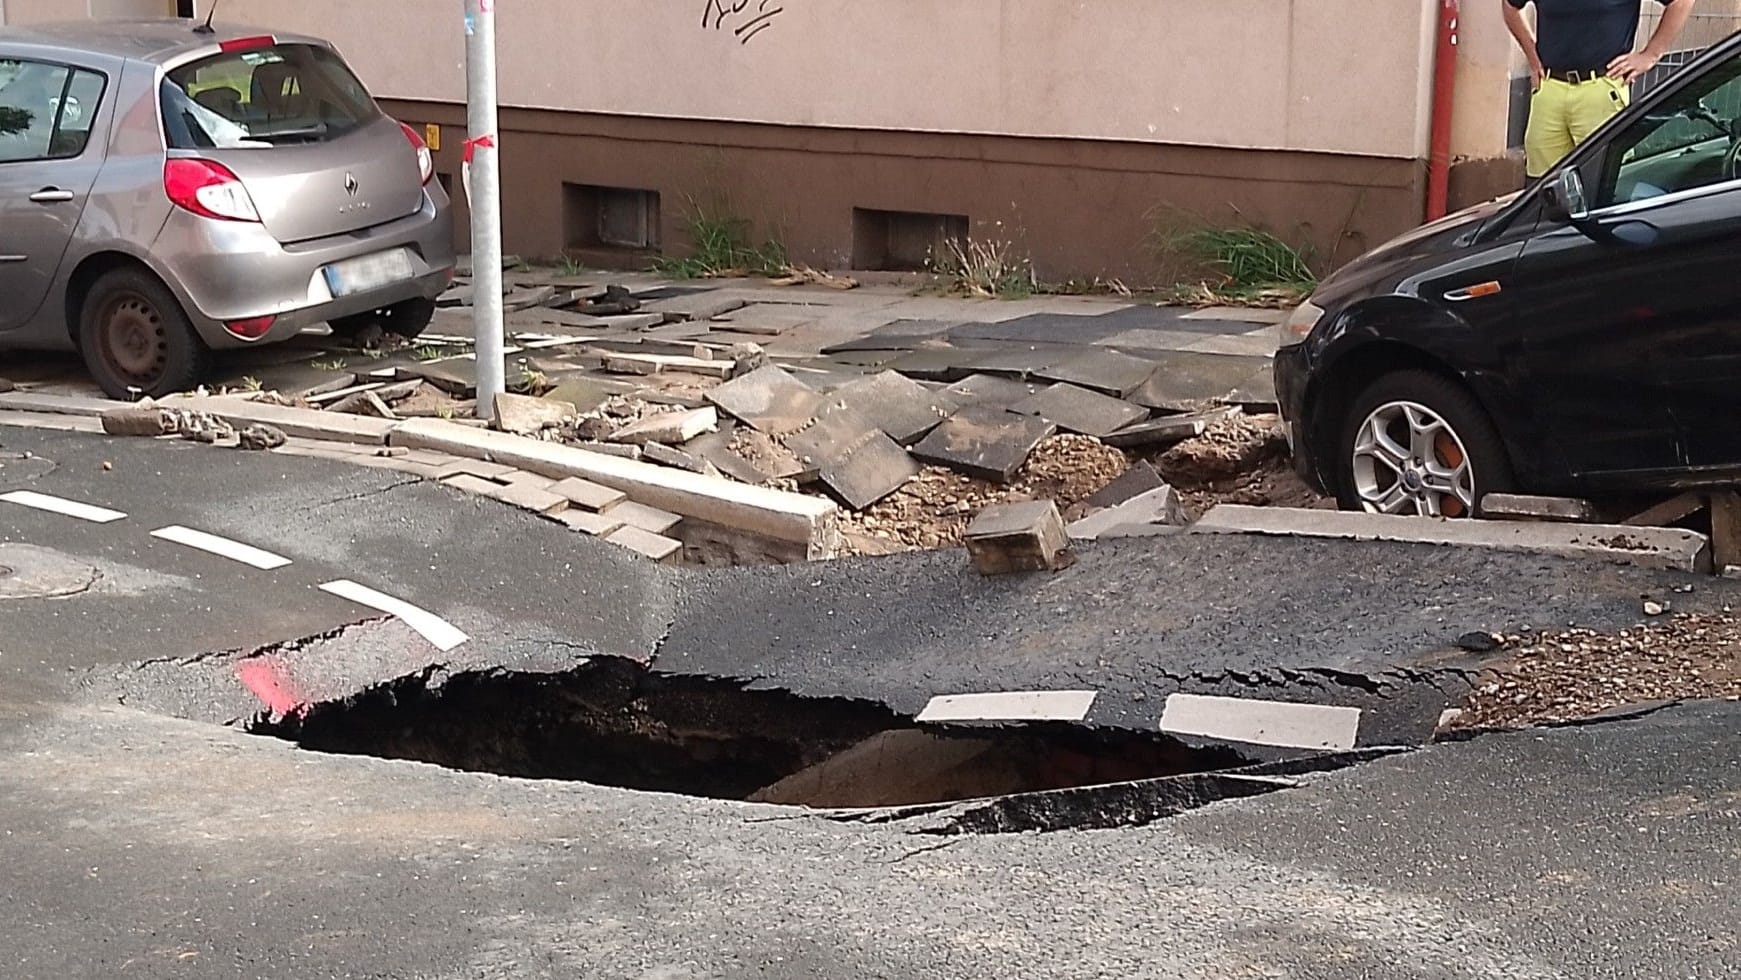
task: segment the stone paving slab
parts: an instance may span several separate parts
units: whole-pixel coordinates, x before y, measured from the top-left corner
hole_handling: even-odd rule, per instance
[[[1039,442],[1057,431],[1055,424],[1036,417],[1020,415],[1000,409],[975,406],[961,410],[940,425],[913,449],[913,454],[921,460],[957,469],[970,475],[1008,484]]]
[[[1268,359],[1264,358],[1190,352],[1157,352],[1150,358],[1158,367],[1146,381],[1128,396],[1131,401],[1149,408],[1177,412],[1198,410],[1206,402],[1221,398],[1269,367]]]
[[[996,323],[969,323],[949,329],[948,335],[952,340],[971,339],[1074,344],[1094,343],[1120,331],[1116,324],[1106,323],[1101,317],[1048,314],[1033,314]]]
[[[861,510],[888,496],[919,473],[919,467],[912,457],[885,433],[879,430],[869,430],[837,449],[832,458],[819,464],[817,478],[851,508]]]
[[[1132,394],[1156,373],[1155,361],[1130,356],[1113,351],[1095,349],[1071,356],[1052,366],[1035,372],[1039,377],[1053,381],[1067,382],[1123,398]]]
[[[931,390],[896,372],[886,371],[844,385],[831,395],[831,401],[844,406],[880,429],[898,443],[907,444],[919,439],[959,407],[959,403],[948,396]]]
[[[780,367],[770,365],[719,385],[706,393],[707,400],[729,415],[762,432],[783,433],[797,430],[810,420],[823,402],[824,396]]]
[[[942,390],[948,396],[964,404],[988,407],[1006,408],[1033,396],[1045,388],[1044,384],[984,374],[973,374],[949,385]]]
[[[849,446],[856,444],[868,433],[878,430],[872,422],[839,403],[831,403],[823,409],[809,425],[784,439],[785,446],[810,468],[814,469],[834,459]]]
[[[1018,413],[1036,415],[1057,424],[1064,431],[1099,437],[1108,435],[1148,416],[1148,410],[1123,400],[1070,384],[1056,384],[1029,398],[1010,406],[1010,410]]]

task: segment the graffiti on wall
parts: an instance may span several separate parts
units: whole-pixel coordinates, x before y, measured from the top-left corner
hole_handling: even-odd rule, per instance
[[[702,28],[723,32],[729,31],[742,44],[748,44],[750,40],[769,28],[785,8],[780,5],[781,0],[705,0],[702,21]]]

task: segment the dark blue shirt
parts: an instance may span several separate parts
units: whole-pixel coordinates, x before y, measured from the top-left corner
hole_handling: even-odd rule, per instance
[[[1604,70],[1613,59],[1634,50],[1644,0],[1507,0],[1513,7],[1521,9],[1533,1],[1537,9],[1537,49],[1542,65],[1549,70]],[[1671,0],[1658,0],[1666,6]]]

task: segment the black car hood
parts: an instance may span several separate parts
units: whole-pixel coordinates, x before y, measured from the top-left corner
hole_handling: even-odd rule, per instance
[[[1426,224],[1389,241],[1348,264],[1323,281],[1315,293],[1315,301],[1322,305],[1335,302],[1403,278],[1422,262],[1441,262],[1451,249],[1451,241],[1476,229],[1484,222],[1510,205],[1518,195],[1513,194],[1471,207]]]

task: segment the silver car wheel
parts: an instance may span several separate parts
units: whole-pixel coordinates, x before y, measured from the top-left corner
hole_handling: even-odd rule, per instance
[[[1473,471],[1462,439],[1442,416],[1425,406],[1411,401],[1393,401],[1376,407],[1357,428],[1352,451],[1352,477],[1361,505],[1367,512],[1445,517],[1468,517],[1474,514],[1477,501]]]

